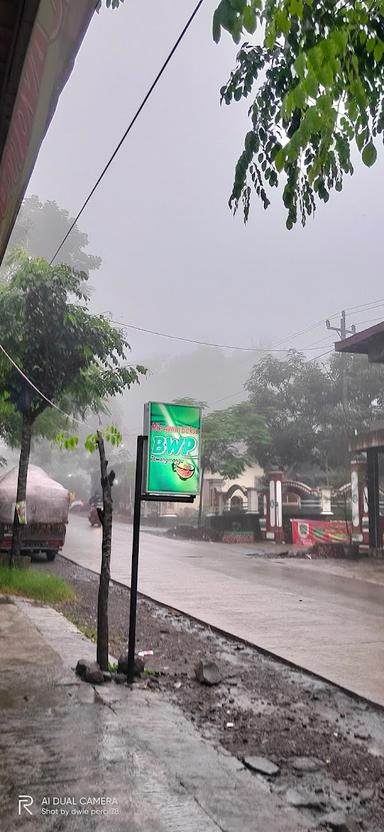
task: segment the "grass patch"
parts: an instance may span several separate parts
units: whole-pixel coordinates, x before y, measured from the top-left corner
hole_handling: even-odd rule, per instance
[[[82,624],[76,616],[69,613],[65,613],[66,618],[81,632],[89,639],[94,642],[96,642],[97,636],[97,631],[95,626],[90,625]]]
[[[74,600],[76,596],[69,584],[62,578],[31,568],[10,568],[6,566],[0,566],[0,593],[7,593],[25,597],[41,601],[44,603],[57,603]]]

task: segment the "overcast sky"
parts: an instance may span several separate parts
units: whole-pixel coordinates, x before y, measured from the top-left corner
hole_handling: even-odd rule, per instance
[[[244,228],[241,212],[234,218],[227,205],[235,165],[248,124],[244,103],[220,108],[219,91],[235,62],[236,47],[227,35],[217,47],[211,39],[211,19],[216,3],[207,0],[144,111],[80,221],[80,228],[89,234],[90,250],[103,258],[102,269],[92,275],[94,310],[112,312],[115,319],[196,339],[253,346],[273,343],[339,310],[382,297],[383,158],[370,170],[360,164],[340,195],[335,193],[304,230],[299,226],[289,233],[285,228],[285,213],[279,195],[273,191],[273,203],[266,213],[254,198],[249,224]],[[43,146],[27,193],[37,193],[42,200],[52,199],[75,214],[129,121],[193,7],[193,0],[127,0],[118,11],[104,10],[93,19]],[[183,352],[184,348],[157,338],[131,333],[134,360],[145,360],[149,355]],[[301,338],[290,338],[287,344],[299,347],[319,344],[319,352],[333,341],[322,324]],[[357,323],[380,316],[384,308],[368,313],[356,313],[349,321]],[[52,240],[52,253],[60,241]]]

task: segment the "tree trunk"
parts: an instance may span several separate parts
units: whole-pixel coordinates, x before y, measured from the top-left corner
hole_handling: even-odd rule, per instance
[[[198,523],[198,528],[201,528],[202,522],[203,499],[204,478],[205,472],[205,468],[206,467],[202,466],[201,471],[201,478],[200,487],[199,500]]]
[[[26,501],[27,478],[31,444],[32,428],[33,420],[29,414],[23,414],[21,442],[16,499],[16,504]],[[14,559],[20,555],[21,547],[21,527],[19,521],[17,510],[15,505],[12,534],[12,541],[10,553],[9,566],[13,567],[14,563]]]
[[[97,430],[97,441],[100,459],[101,481],[103,500],[103,508],[100,512],[102,525],[102,556],[98,598],[97,625],[97,662],[102,670],[108,670],[109,642],[108,605],[110,574],[110,566],[112,535],[112,514],[113,510],[111,490],[111,476],[108,472],[108,462],[105,455],[104,441],[101,433]]]

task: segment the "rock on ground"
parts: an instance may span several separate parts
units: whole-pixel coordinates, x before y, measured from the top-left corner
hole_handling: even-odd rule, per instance
[[[85,659],[81,659],[77,661],[76,669],[76,673],[85,681],[91,684],[101,684],[105,681],[103,672],[97,662],[92,661]]]
[[[288,788],[286,795],[287,802],[292,806],[299,808],[308,808],[318,810],[324,809],[324,802],[321,798],[314,794],[293,788]]]
[[[337,811],[329,814],[322,819],[321,825],[327,827],[334,832],[361,832],[361,828],[359,823],[356,820],[342,812]]]
[[[97,662],[94,662],[89,664],[85,671],[84,680],[91,684],[104,684],[104,675]]]
[[[82,678],[84,678],[86,670],[89,666],[91,664],[90,660],[86,659],[79,659],[76,666],[76,674],[80,676]]]
[[[220,683],[222,678],[218,666],[214,662],[210,661],[200,660],[195,667],[195,674],[196,678],[200,683],[208,686],[212,686],[216,685]]]
[[[110,682],[112,679],[112,673],[109,671],[102,671],[103,673],[104,682]]]
[[[305,773],[309,773],[317,771],[324,766],[323,762],[317,758],[313,757],[295,757],[292,762],[292,767],[297,771]]]
[[[255,756],[247,756],[242,759],[246,767],[252,770],[267,776],[275,776],[279,774],[280,770],[279,766],[278,766],[268,759],[263,757]]]
[[[128,654],[121,654],[118,661],[117,673],[125,674],[127,677],[128,671]],[[134,662],[134,676],[139,677],[143,673],[145,668],[145,664],[143,660],[139,657],[135,657]]]
[[[117,684],[123,684],[127,682],[127,675],[123,673],[119,673],[119,672],[114,675],[114,680],[116,683]]]

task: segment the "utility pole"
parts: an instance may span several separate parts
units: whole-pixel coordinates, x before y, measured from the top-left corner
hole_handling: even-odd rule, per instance
[[[356,326],[353,324],[350,330],[346,328],[346,313],[344,309],[341,313],[340,323],[340,327],[335,327],[331,326],[330,321],[326,319],[326,326],[327,330],[337,331],[341,340],[345,339],[347,335],[356,333]]]
[[[327,330],[336,331],[341,339],[339,340],[344,340],[347,335],[352,335],[356,333],[356,327],[353,323],[350,330],[346,328],[346,313],[344,309],[341,313],[340,322],[340,326],[332,327],[329,319],[325,320]],[[342,377],[342,404],[345,413],[346,411],[348,397],[347,386],[346,361],[347,355],[343,356]]]

